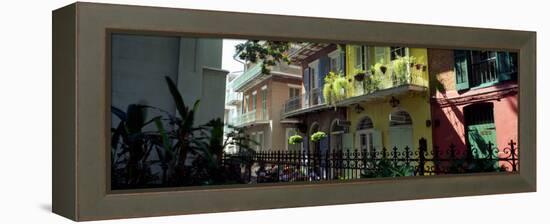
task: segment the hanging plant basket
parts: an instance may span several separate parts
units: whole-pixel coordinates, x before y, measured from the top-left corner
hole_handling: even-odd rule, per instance
[[[357,73],[354,77],[356,81],[363,81],[365,78],[365,73]]]
[[[419,70],[422,68],[422,64],[416,64],[416,69]]]
[[[380,65],[380,69],[383,74],[385,74],[387,70],[387,67],[382,65],[381,67]]]
[[[427,70],[427,66],[425,65],[422,66],[422,71],[426,72],[425,71]]]
[[[412,61],[410,64],[411,69],[413,66],[414,68],[414,63]]]

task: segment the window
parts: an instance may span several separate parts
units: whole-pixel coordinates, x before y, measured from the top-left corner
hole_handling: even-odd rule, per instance
[[[512,80],[517,79],[517,53],[488,51],[478,51],[454,50],[454,57],[455,63],[454,67],[455,71],[456,89],[459,90],[463,90],[476,87],[483,87],[492,85],[501,81]]]
[[[268,116],[267,115],[267,89],[262,89],[261,91],[261,95],[262,113],[262,120],[267,120]]]
[[[328,54],[328,56],[330,60],[329,67],[329,71],[334,72],[344,72],[343,59],[343,55],[341,51],[340,50],[336,50],[332,52]]]
[[[375,51],[374,49],[375,55],[375,59],[374,63],[385,63],[386,59],[386,51],[387,47],[374,47]]]
[[[319,60],[317,60],[309,64],[310,83],[310,88],[313,89],[317,88],[319,85],[319,76],[317,68],[318,68],[319,64]]]
[[[410,150],[414,150],[412,124],[412,120],[409,114],[405,111],[401,110],[397,110],[390,113],[389,126],[390,126],[389,130],[390,144],[389,146],[392,150],[395,146],[399,152],[404,152],[407,148]]]
[[[343,140],[344,128],[341,124],[340,126],[340,120],[336,119],[332,121],[331,127],[331,131],[330,142],[331,150],[338,151],[342,150],[343,148]]]
[[[355,146],[357,150],[369,152],[374,148],[380,149],[381,145],[381,136],[380,132],[374,129],[373,123],[370,117],[366,116],[358,123],[356,130],[356,141]]]
[[[300,94],[301,90],[300,88],[290,87],[289,90],[289,99],[296,97],[298,97]]]
[[[252,107],[252,111],[255,111],[256,109],[257,100],[257,96],[256,92],[253,92],[252,97],[252,103],[251,101]]]
[[[470,83],[473,86],[479,86],[483,84],[488,84],[493,83],[498,81],[497,73],[496,58],[496,52],[492,51],[471,51],[471,61],[472,71]]]
[[[257,132],[256,139],[256,141],[258,144],[256,148],[257,151],[263,150],[264,148],[264,133],[262,132]]]
[[[250,104],[249,98],[250,100],[249,95],[246,95],[245,97],[245,101],[243,105],[243,113],[245,113],[249,111],[249,102]]]
[[[390,59],[393,60],[397,59],[398,57],[402,57],[406,56],[406,48],[402,47],[390,47],[390,51],[391,55],[390,54]]]
[[[362,45],[360,46],[356,46],[354,47],[355,53],[355,58],[354,67],[357,69],[366,70],[367,52],[366,46],[362,46]]]
[[[410,116],[406,111],[400,110],[398,111],[392,112],[390,115],[390,126],[408,125],[412,125],[412,120]]]

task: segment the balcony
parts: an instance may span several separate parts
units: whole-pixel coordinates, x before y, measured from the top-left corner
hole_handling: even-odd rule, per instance
[[[269,123],[269,117],[267,113],[267,111],[261,111],[254,110],[247,112],[240,115],[236,117],[235,121],[233,123],[238,127],[242,127],[250,125],[259,124],[265,124]]]
[[[239,105],[242,99],[242,93],[238,92],[230,91],[228,91],[225,97],[225,101],[226,105]]]
[[[387,65],[384,73],[378,68],[372,75],[366,75],[363,81],[352,81],[353,87],[344,92],[350,93],[343,97],[338,102],[329,103],[334,106],[344,107],[362,102],[366,102],[383,98],[394,95],[406,94],[412,92],[427,92],[428,88],[428,77],[426,69],[406,66],[404,67],[391,66]],[[282,114],[282,118],[287,118],[304,113],[327,107],[329,102],[325,102],[321,88],[317,88],[305,94],[288,99],[283,106]]]
[[[382,72],[379,68],[375,69],[374,74],[366,75],[363,81],[359,81],[355,80],[352,85],[354,85],[350,95],[344,99],[335,103],[336,106],[347,106],[361,102],[366,102],[382,98],[389,96],[405,94],[412,92],[427,92],[428,88],[428,80],[427,69],[422,67],[418,68],[414,66],[403,66],[398,69],[394,62],[393,66],[388,65],[385,72]]]
[[[251,67],[246,70],[243,74],[239,76],[234,80],[232,82],[232,87],[235,91],[239,91],[244,87],[251,83],[254,80],[261,75],[261,63],[257,63]]]
[[[322,93],[322,88],[317,88],[304,94],[288,99],[283,106],[282,117],[285,118],[302,113],[326,106]]]

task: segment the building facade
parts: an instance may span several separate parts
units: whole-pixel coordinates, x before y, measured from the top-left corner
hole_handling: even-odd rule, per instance
[[[337,150],[343,147],[345,142],[343,129],[345,128],[346,116],[346,108],[331,107],[324,99],[323,93],[324,79],[330,71],[337,72],[345,70],[345,50],[337,47],[335,44],[311,43],[304,44],[297,50],[290,54],[290,58],[295,64],[300,66],[303,79],[303,84],[300,89],[300,92],[286,101],[284,105],[283,118],[289,120],[295,121],[296,133],[300,134],[304,138],[302,149],[307,151],[324,153],[328,150]],[[320,140],[318,144],[313,144],[310,140],[310,136],[314,133],[320,131],[325,132],[329,137]]]
[[[240,112],[233,123],[238,127],[243,128],[245,132],[256,144],[249,145],[256,150],[285,150],[287,146],[286,142],[287,128],[293,125],[292,121],[281,119],[281,114],[282,106],[287,99],[298,92],[298,90],[301,86],[302,78],[300,75],[300,69],[296,66],[281,63],[276,65],[271,68],[270,74],[261,74],[261,63],[248,63],[243,74],[239,76],[232,81],[232,88],[242,96]]]
[[[475,158],[486,158],[490,152],[494,155],[506,148],[511,140],[517,143],[518,129],[518,116],[517,54],[508,52],[455,50],[431,49],[428,52],[430,59],[430,78],[433,83],[431,91],[431,107],[434,123],[433,127],[434,145],[438,145],[444,149],[452,143],[458,152],[463,153],[465,149]],[[486,150],[489,146],[493,149],[493,153]]]
[[[421,48],[387,47],[379,46],[346,45],[346,77],[352,84],[351,92],[347,99],[341,101],[338,105],[347,106],[347,117],[350,122],[349,139],[354,149],[370,151],[373,147],[378,150],[383,147],[389,150],[395,147],[400,151],[404,151],[408,147],[412,152],[419,148],[419,139],[424,138],[431,144],[432,136],[430,124],[431,115],[430,110],[428,72],[429,71],[427,49]]]
[[[112,36],[111,88],[112,92],[111,105],[125,111],[129,104],[141,104],[158,108],[176,115],[176,106],[168,88],[165,77],[170,77],[176,84],[186,104],[191,106],[197,100],[201,100],[195,121],[195,125],[202,125],[213,119],[224,117],[225,83],[227,71],[221,70],[222,39],[187,38],[179,37],[163,37],[117,34]],[[152,110],[148,112],[148,119],[163,114]],[[119,121],[117,117],[113,116],[112,125],[116,125]]]

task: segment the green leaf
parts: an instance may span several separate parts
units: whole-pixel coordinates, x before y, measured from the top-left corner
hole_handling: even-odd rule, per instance
[[[183,99],[176,85],[170,77],[166,76],[165,78],[167,82],[169,89],[170,92],[172,96],[177,109],[180,114],[181,118],[184,119],[187,117],[188,109],[185,104]]]

